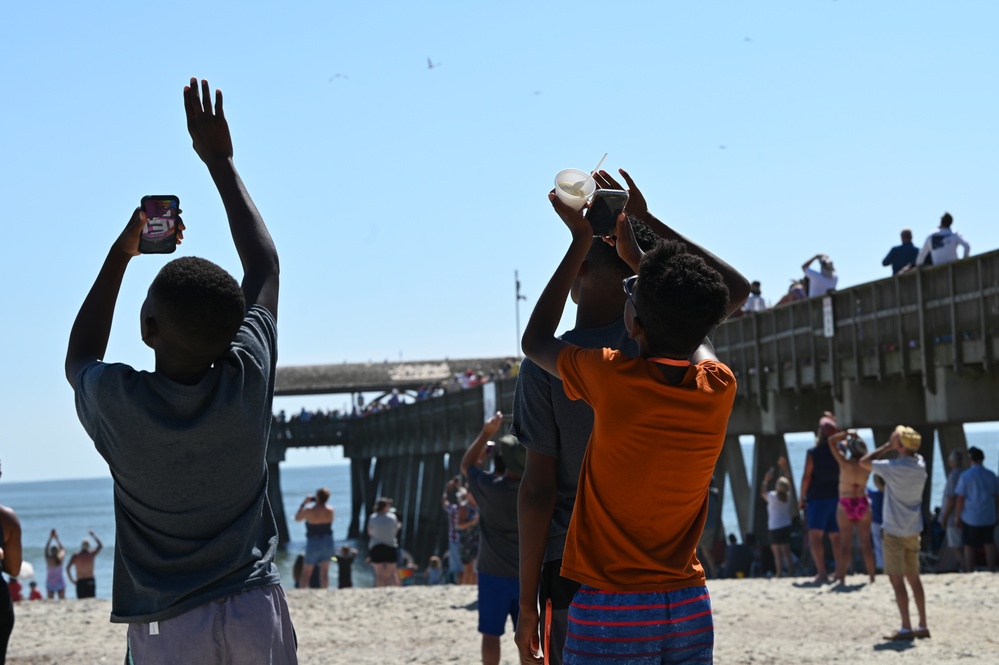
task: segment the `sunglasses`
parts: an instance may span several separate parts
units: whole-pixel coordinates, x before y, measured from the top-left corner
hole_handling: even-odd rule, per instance
[[[623,289],[628,298],[637,309],[637,305],[634,299],[633,292],[636,282],[637,284],[638,275],[632,275],[632,276],[625,278],[622,282]]]

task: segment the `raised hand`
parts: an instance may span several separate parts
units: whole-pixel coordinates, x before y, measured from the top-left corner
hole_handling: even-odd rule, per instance
[[[210,87],[206,80],[201,80],[201,94],[199,98],[197,78],[192,78],[190,85],[184,87],[184,100],[188,129],[193,141],[193,147],[203,162],[209,165],[227,160],[233,156],[233,147],[230,133],[223,109],[223,98],[220,90],[216,90],[214,112],[210,97]]]
[[[648,205],[643,195],[628,173],[622,169],[618,169],[628,185],[627,191],[629,195],[627,207],[629,213],[644,221],[648,213]],[[599,187],[603,189],[624,189],[606,170],[601,170],[593,176]]]
[[[503,414],[500,412],[496,412],[496,414],[488,419],[484,425],[483,430],[487,437],[492,437],[498,432],[502,425],[503,419]]]
[[[549,194],[549,198],[555,211],[569,229],[573,235],[582,234],[592,237],[592,228],[581,211],[574,210],[570,207],[559,200],[553,189]]]

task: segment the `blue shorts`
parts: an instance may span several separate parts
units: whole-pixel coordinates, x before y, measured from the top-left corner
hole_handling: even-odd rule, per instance
[[[519,615],[519,578],[515,577],[511,578],[496,576],[478,572],[478,608],[479,616],[478,631],[483,634],[495,636],[502,636],[504,632],[507,616],[511,617],[515,629]]]
[[[324,563],[328,564],[335,552],[334,547],[334,540],[332,535],[325,535],[321,536],[313,536],[307,538],[304,562],[307,565],[316,565]]]
[[[456,542],[449,542],[449,570],[455,574],[463,573],[464,567],[461,560],[461,551],[462,547],[460,541]]]
[[[837,498],[824,499],[806,500],[806,506],[807,526],[809,530],[819,530],[830,533],[835,533],[839,532],[837,520],[837,510],[839,503],[838,497]]]
[[[713,658],[713,619],[709,594],[706,587],[700,586],[671,591],[643,592],[602,591],[583,585],[575,596],[569,609],[568,630],[562,659],[566,665],[617,664],[621,663],[655,665],[662,663],[711,663]]]

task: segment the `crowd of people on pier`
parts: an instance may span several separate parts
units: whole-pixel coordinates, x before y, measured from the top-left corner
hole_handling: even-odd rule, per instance
[[[912,229],[905,228],[900,232],[901,244],[892,247],[881,263],[885,267],[891,267],[893,276],[923,267],[942,265],[967,258],[970,254],[970,245],[961,234],[952,229],[953,215],[944,212],[937,230],[928,235],[920,248],[913,243]],[[829,255],[818,253],[802,264],[802,276],[791,279],[787,291],[772,306],[778,306],[826,294],[838,288],[839,276]],[[768,309],[767,301],[763,298],[760,281],[752,281],[751,293],[742,307],[734,316],[739,316]],[[812,267],[818,261],[819,271]]]

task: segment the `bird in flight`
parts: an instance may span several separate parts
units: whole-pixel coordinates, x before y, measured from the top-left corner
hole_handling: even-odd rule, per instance
[[[349,79],[349,76],[345,74],[340,73],[336,73],[336,74],[332,76],[329,78],[329,82],[333,82],[336,79]]]
[[[430,57],[428,55],[427,60],[428,69],[432,70],[433,68],[438,67],[442,64],[440,62],[434,63]]]

